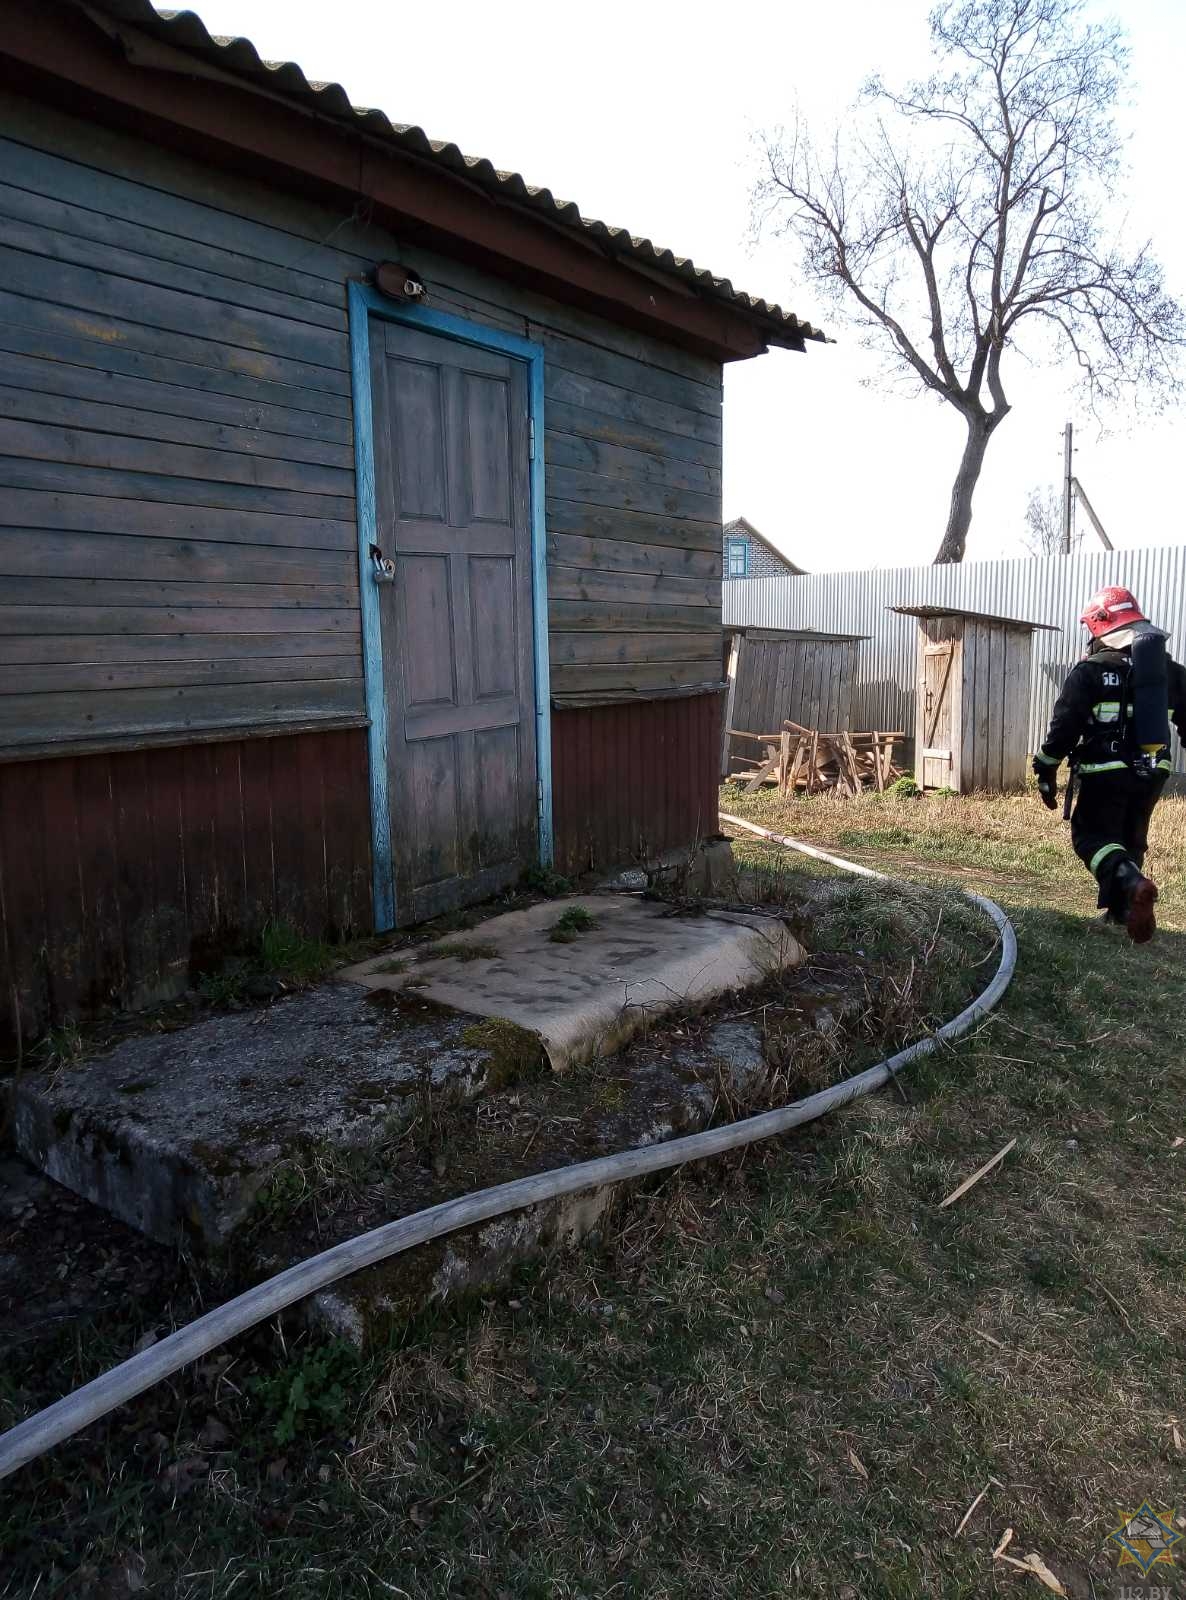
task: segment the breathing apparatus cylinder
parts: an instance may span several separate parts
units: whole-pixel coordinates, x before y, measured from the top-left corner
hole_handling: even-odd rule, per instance
[[[1170,738],[1168,714],[1169,695],[1166,656],[1166,640],[1164,634],[1149,632],[1134,639],[1131,647],[1132,669],[1131,687],[1133,711],[1132,740],[1144,754],[1151,755],[1168,745]]]

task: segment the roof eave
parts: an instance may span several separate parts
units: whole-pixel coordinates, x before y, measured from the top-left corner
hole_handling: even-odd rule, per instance
[[[297,66],[264,64],[247,40],[215,41],[192,12],[159,16],[145,0],[59,0],[48,5],[31,0],[10,0],[0,50],[30,69],[88,91],[137,124],[148,120],[183,144],[197,140],[209,157],[302,181],[358,199],[360,187],[380,215],[423,234],[422,242],[455,248],[498,271],[526,279],[555,298],[571,301],[721,362],[750,358],[773,345],[803,352],[808,340],[825,342],[822,332],[629,234],[580,217],[580,212],[483,161],[468,161],[455,146],[436,146],[418,129],[397,127],[379,112],[354,109],[340,85],[311,85]],[[454,194],[454,203],[431,205],[425,189]],[[423,174],[420,186],[399,181],[401,172]],[[383,158],[371,163],[359,157],[360,144]],[[74,12],[75,26],[62,28],[62,13]],[[475,190],[489,203],[474,207]],[[271,120],[258,114],[266,101]],[[492,226],[495,217],[515,226]]]

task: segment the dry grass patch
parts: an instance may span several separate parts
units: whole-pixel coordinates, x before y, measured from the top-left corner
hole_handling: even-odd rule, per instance
[[[501,1600],[717,1600],[722,1595],[954,1600],[1041,1592],[1037,1583],[992,1560],[1006,1526],[1019,1552],[1038,1551],[1076,1600],[1114,1596],[1119,1578],[1107,1534],[1143,1500],[1173,1510],[1186,1482],[1186,1142],[1186,906],[1182,870],[1186,806],[1174,799],[1159,810],[1152,851],[1164,892],[1165,932],[1143,951],[1094,922],[1091,888],[1060,827],[1034,800],[776,801],[754,797],[747,815],[895,871],[904,860],[940,883],[967,871],[990,875],[1019,932],[1019,974],[1001,1010],[963,1043],[912,1068],[905,1101],[883,1094],[774,1144],[679,1174],[639,1196],[611,1244],[528,1273],[486,1302],[432,1312],[361,1370],[338,1425],[287,1449],[279,1473],[268,1419],[213,1382],[179,1406],[168,1395],[170,1460],[197,1452],[207,1409],[236,1422],[235,1449],[191,1492],[153,1485],[151,1430],[140,1412],[12,1486],[4,1508],[20,1559],[0,1576],[0,1595],[113,1594],[131,1557],[153,1593],[191,1600],[231,1595]],[[835,944],[934,940],[931,967],[957,968],[964,910],[953,896],[899,895],[892,903],[840,882],[825,895]],[[747,842],[739,851],[772,898],[808,898],[819,886],[819,866]],[[234,1352],[231,1381],[252,1364],[299,1372],[304,1345],[281,1347],[270,1336]],[[938,1201],[1012,1137],[1008,1160],[948,1211]],[[807,1067],[837,1073],[874,1042],[857,1015],[843,1052]],[[911,1031],[921,1020],[866,1006],[874,1032]],[[981,931],[979,974],[941,971],[938,983],[986,982],[992,963]],[[921,1019],[936,1018],[952,994],[927,986]],[[787,1059],[783,1088],[803,1064]]]

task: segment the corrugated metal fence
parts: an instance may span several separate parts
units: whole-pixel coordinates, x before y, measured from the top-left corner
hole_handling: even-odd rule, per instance
[[[1085,633],[1077,620],[1089,595],[1104,584],[1123,584],[1134,591],[1148,615],[1171,633],[1170,648],[1176,659],[1186,662],[1186,547],[1180,545],[964,565],[931,566],[732,581],[724,584],[724,626],[817,630],[870,636],[859,647],[852,717],[855,728],[914,728],[916,620],[890,612],[891,605],[938,604],[1051,624],[1061,631],[1035,634],[1028,745],[1032,750],[1043,736],[1056,695],[1069,669],[1082,654]],[[1178,771],[1186,771],[1180,749],[1176,758]]]

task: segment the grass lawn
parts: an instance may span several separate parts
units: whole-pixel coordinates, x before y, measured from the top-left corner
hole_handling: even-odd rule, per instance
[[[65,1449],[0,1487],[0,1596],[53,1595],[515,1597],[958,1597],[1052,1592],[992,1554],[1009,1527],[1013,1557],[1038,1552],[1071,1596],[1110,1598],[1141,1576],[1118,1565],[1107,1535],[1143,1502],[1186,1520],[1186,801],[1166,800],[1157,814],[1150,867],[1163,887],[1161,934],[1146,950],[1095,922],[1093,886],[1070,852],[1067,830],[1030,795],[1007,800],[744,797],[728,788],[723,808],[889,871],[935,883],[966,882],[1004,904],[1019,932],[1018,976],[1000,1011],[965,1042],[911,1071],[907,1102],[886,1092],[746,1157],[687,1170],[638,1198],[611,1250],[580,1252],[483,1302],[426,1318],[373,1360],[271,1333],[161,1390],[154,1409]],[[59,1389],[101,1366],[108,1351],[63,1341]],[[770,873],[826,870],[746,840],[736,854]],[[949,1210],[937,1202],[1012,1138],[1006,1162]],[[1177,1594],[1173,1567],[1150,1579]]]

